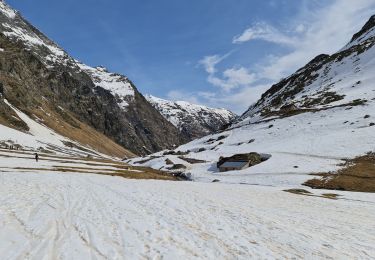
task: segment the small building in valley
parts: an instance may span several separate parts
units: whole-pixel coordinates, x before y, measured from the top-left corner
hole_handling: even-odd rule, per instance
[[[227,161],[220,165],[219,168],[220,172],[232,171],[237,170],[242,170],[249,167],[249,161]]]
[[[257,153],[248,153],[246,154],[237,154],[230,157],[220,157],[218,162],[217,163],[217,168],[218,168],[220,172],[235,171],[242,170],[260,163],[263,161],[261,155]]]

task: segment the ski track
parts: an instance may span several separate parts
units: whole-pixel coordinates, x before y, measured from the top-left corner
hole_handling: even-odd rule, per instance
[[[368,259],[375,258],[375,205],[375,196],[367,195],[367,201],[330,200],[321,198],[301,196],[287,193],[274,188],[242,185],[128,180],[116,177],[102,176],[86,174],[67,174],[1,173],[0,181],[0,259],[174,259],[181,257],[190,259],[199,258],[220,259],[279,258],[325,258]]]

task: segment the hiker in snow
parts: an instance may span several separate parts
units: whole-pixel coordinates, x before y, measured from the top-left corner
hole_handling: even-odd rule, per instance
[[[37,163],[39,158],[39,157],[38,153],[35,153],[35,159]]]

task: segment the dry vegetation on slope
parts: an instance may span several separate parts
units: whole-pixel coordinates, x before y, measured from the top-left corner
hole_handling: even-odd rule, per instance
[[[98,158],[86,158],[62,156],[40,153],[39,154],[39,162],[35,162],[34,156],[33,152],[19,150],[19,151],[3,149],[0,148],[0,161],[3,159],[18,161],[27,161],[21,167],[19,164],[15,165],[0,166],[0,172],[4,173],[8,172],[39,173],[69,173],[73,174],[77,173],[86,174],[97,174],[102,175],[117,176],[130,179],[144,179],[167,180],[180,180],[181,178],[177,177],[170,173],[152,169],[145,167],[139,167],[131,166],[122,162]]]
[[[77,142],[81,144],[92,148],[101,153],[120,158],[130,158],[135,156],[133,153],[127,150],[108,137],[92,128],[86,124],[81,122],[74,117],[70,112],[61,110],[60,114],[55,112],[45,103],[42,109],[34,110],[32,116],[36,119],[47,126],[55,131],[59,134]],[[67,143],[66,145],[68,146],[71,144]]]
[[[368,153],[367,155],[358,157],[352,160],[347,160],[343,168],[335,173],[313,174],[316,175],[321,176],[321,178],[315,178],[304,183],[304,185],[308,186],[312,188],[322,189],[341,190],[349,191],[366,192],[375,192],[375,153]]]

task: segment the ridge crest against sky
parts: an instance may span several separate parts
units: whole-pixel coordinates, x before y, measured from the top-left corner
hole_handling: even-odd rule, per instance
[[[92,0],[77,0],[54,1],[46,0],[30,1],[9,0],[5,1],[17,10],[34,25],[76,58],[92,66],[103,65],[112,71],[124,74],[130,78],[143,93],[174,100],[184,100],[213,107],[224,107],[240,114],[274,83],[292,73],[317,55],[323,53],[331,54],[341,49],[375,12],[375,0],[302,0],[268,0],[236,0],[193,0],[189,1],[175,0],[146,1],[124,0],[97,0],[94,5]]]

